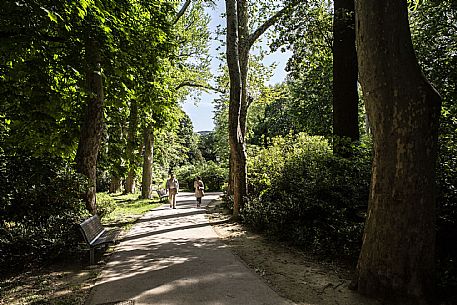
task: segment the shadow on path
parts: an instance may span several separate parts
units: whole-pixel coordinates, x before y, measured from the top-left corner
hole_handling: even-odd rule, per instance
[[[202,227],[212,226],[208,223],[202,223],[200,224],[189,225],[185,226],[175,227],[168,229],[159,230],[131,236],[127,236],[121,239],[121,242],[124,242],[132,240],[146,237],[154,235],[166,233],[176,231],[191,229]],[[214,224],[223,224],[229,222],[229,220],[221,220],[223,221],[214,222]]]
[[[121,241],[91,292],[85,305],[98,305],[111,302],[133,301],[135,305],[151,304],[170,305],[184,304],[189,305],[243,305],[247,304],[258,305],[275,305],[292,304],[278,296],[237,258],[227,248],[219,239],[209,224],[205,215],[205,210],[193,208],[194,202],[188,199],[193,197],[192,193],[180,193],[178,197],[178,209],[160,208],[151,211],[141,218]],[[207,205],[211,200],[217,198],[218,194],[206,195],[202,203]]]

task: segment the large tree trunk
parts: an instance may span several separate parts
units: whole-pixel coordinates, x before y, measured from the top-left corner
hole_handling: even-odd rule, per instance
[[[84,195],[84,200],[87,208],[91,214],[96,214],[96,174],[97,158],[101,141],[103,122],[103,106],[104,100],[103,83],[100,64],[101,60],[98,45],[94,39],[88,38],[86,44],[86,53],[87,69],[86,78],[88,89],[88,102],[83,123],[80,132],[80,139],[75,159],[78,172],[83,174],[88,177],[90,184],[89,188]]]
[[[245,170],[240,168],[243,158],[244,137],[240,125],[241,93],[241,77],[239,59],[238,42],[238,27],[237,8],[235,0],[226,0],[227,24],[227,44],[226,51],[230,82],[229,123],[229,133],[231,177],[230,178],[231,188],[234,192],[233,194],[234,206],[233,217],[238,218],[243,199],[242,180],[246,178],[242,176]]]
[[[361,82],[367,110],[373,133],[374,149],[368,216],[366,222],[362,248],[357,266],[356,283],[359,292],[372,296],[405,298],[403,304],[410,302],[417,304],[433,291],[434,283],[435,205],[434,176],[437,148],[438,125],[440,110],[440,97],[423,75],[418,64],[412,45],[408,22],[407,0],[365,0],[356,2],[358,58]]]
[[[135,100],[132,100],[130,108],[129,125],[127,143],[127,149],[128,166],[129,170],[125,185],[124,193],[135,193],[135,179],[136,177],[135,172],[136,164],[135,149],[137,146],[136,136],[138,121],[138,108],[137,104]]]
[[[355,23],[354,0],[334,0],[333,34],[334,39],[333,46],[333,115],[334,153],[344,157],[349,157],[351,154],[351,144],[359,140],[358,113],[358,96],[357,83],[358,75],[357,58],[355,38]]]
[[[152,198],[152,178],[153,170],[152,172],[153,158],[154,136],[152,127],[148,126],[144,130],[144,152],[143,165],[142,188],[142,198],[148,199]]]

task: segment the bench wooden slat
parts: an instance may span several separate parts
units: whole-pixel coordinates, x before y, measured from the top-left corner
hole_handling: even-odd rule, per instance
[[[116,240],[119,232],[114,230],[108,230],[110,231],[105,230],[100,237],[96,240],[94,242],[92,245],[95,246],[110,243],[114,243]]]
[[[167,192],[165,189],[160,189],[156,190],[156,191],[159,197],[159,201],[160,200],[162,201],[163,199],[168,197]]]
[[[84,232],[84,236],[88,244],[92,244],[92,243],[99,235],[103,233],[104,229],[102,225],[98,216],[99,215],[94,215],[86,220],[82,223],[80,225],[81,228]]]
[[[101,223],[100,219],[97,214],[83,221],[80,225],[80,228],[86,242],[89,246],[90,254],[90,265],[94,264],[94,249],[97,247],[108,244],[114,244],[120,231],[116,230],[106,230]]]

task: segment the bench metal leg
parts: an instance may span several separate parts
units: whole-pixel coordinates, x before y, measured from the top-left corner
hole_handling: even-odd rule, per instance
[[[90,265],[93,265],[94,263],[94,248],[91,247],[90,250]]]

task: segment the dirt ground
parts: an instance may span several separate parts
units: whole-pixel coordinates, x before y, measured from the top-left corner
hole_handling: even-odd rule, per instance
[[[351,275],[349,271],[330,263],[319,262],[316,258],[294,249],[281,244],[266,240],[262,236],[248,231],[239,224],[228,221],[229,217],[220,206],[220,202],[213,202],[207,207],[209,220],[216,232],[235,254],[251,268],[274,290],[280,295],[300,305],[381,305],[381,302],[365,298],[348,289]]]

